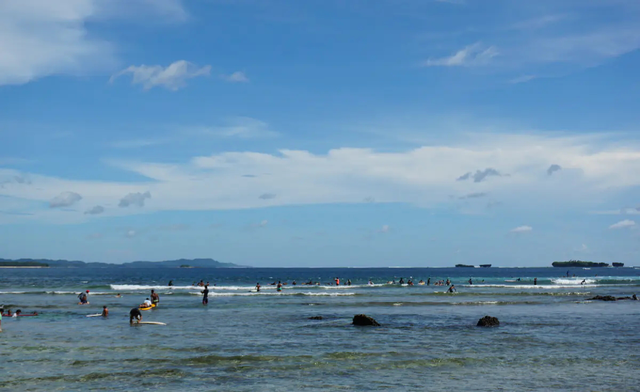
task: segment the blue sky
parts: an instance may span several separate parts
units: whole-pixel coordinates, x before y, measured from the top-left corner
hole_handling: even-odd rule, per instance
[[[0,258],[59,258],[114,262],[204,257],[259,267],[411,266],[428,267],[489,263],[498,266],[548,266],[553,260],[575,259],[624,262],[635,266],[640,249],[640,134],[640,3],[634,0],[499,1],[495,0],[260,0],[113,0],[11,0],[0,3],[0,194]]]

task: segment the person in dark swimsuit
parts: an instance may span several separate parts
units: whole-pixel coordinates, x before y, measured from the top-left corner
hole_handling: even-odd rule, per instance
[[[142,314],[138,307],[135,307],[130,310],[130,324],[133,324],[133,320],[136,319],[138,323],[139,322],[142,320]]]
[[[208,285],[206,285],[205,284],[204,289],[202,292],[203,295],[202,302],[203,305],[207,305],[208,303],[208,293],[209,295]]]
[[[152,288],[151,293],[151,299],[152,303],[156,305],[156,307],[159,303],[159,296]]]

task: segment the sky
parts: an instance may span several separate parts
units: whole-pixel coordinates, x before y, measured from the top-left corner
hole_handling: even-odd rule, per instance
[[[636,0],[305,0],[7,0],[0,2],[0,258],[46,258],[118,263],[130,261],[205,258],[258,267],[448,267],[458,263],[503,266],[550,266],[552,261],[573,259],[640,264],[640,3]]]

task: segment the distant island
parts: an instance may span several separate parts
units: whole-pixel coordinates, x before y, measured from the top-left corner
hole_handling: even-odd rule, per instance
[[[224,263],[208,258],[200,259],[185,259],[161,261],[136,261],[119,264],[115,264],[98,262],[90,262],[62,260],[36,259],[20,259],[16,260],[0,259],[0,267],[10,267],[33,268],[38,267],[43,268],[47,267],[54,268],[159,268],[240,268],[247,268],[247,266],[243,266],[231,263]]]
[[[556,261],[552,263],[552,267],[609,267],[609,263],[599,262],[584,261],[576,260],[571,260],[569,261]]]
[[[456,264],[455,267],[458,268],[475,268],[474,265],[460,264]]]

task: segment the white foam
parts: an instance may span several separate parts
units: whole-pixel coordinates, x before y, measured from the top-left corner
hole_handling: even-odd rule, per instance
[[[576,285],[571,284],[569,285],[534,285],[530,284],[526,285],[517,285],[495,284],[478,284],[476,285],[462,285],[462,287],[469,288],[484,288],[488,287],[501,288],[529,289],[547,289],[570,288],[576,288]],[[590,284],[586,284],[577,286],[584,287],[597,287],[600,285]]]
[[[592,284],[596,282],[596,280],[594,279],[577,278],[573,279],[567,278],[559,278],[557,279],[551,279],[551,280],[554,284],[565,285],[581,285],[583,281],[587,284]]]
[[[354,293],[337,293],[317,292],[319,293],[305,292],[284,291],[280,292],[262,292],[264,291],[257,292],[253,291],[244,293],[218,292],[211,292],[210,290],[209,295],[211,297],[219,297],[242,296],[266,296],[264,295],[271,296],[327,296],[331,297],[344,296],[350,296],[357,295]],[[201,296],[201,293],[193,292],[189,294]]]

